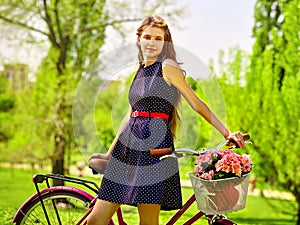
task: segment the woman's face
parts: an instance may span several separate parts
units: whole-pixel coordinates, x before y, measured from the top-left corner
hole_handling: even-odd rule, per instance
[[[151,26],[147,26],[143,31],[139,39],[138,40],[138,44],[140,44],[141,49],[145,63],[146,65],[155,62],[158,58],[163,49],[164,43],[164,32],[161,28]]]

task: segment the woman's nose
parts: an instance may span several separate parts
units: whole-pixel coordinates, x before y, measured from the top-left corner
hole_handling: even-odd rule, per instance
[[[155,43],[155,39],[150,39],[149,44],[154,45]]]

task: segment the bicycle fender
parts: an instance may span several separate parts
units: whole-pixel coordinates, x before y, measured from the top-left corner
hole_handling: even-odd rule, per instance
[[[84,196],[93,201],[94,197],[88,193],[84,191],[74,187],[64,186],[54,186],[56,187],[52,187],[41,190],[40,193],[42,195],[49,192],[59,190],[66,190],[75,192]],[[13,218],[12,223],[14,223],[18,222],[19,218],[24,214],[24,209],[26,209],[29,204],[37,198],[39,198],[39,197],[38,193],[35,193],[24,202],[20,207],[16,213]]]

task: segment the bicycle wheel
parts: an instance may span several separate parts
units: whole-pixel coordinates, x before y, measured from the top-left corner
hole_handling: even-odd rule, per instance
[[[43,202],[49,219],[50,224],[57,225],[59,224],[64,225],[72,225],[77,224],[80,219],[87,213],[90,206],[91,199],[79,193],[61,189],[62,190],[52,190],[43,194],[42,195]],[[44,225],[48,225],[47,219],[44,213],[42,205],[39,198],[35,198],[24,207],[22,211],[22,215],[15,224],[20,225],[31,225],[35,224]]]

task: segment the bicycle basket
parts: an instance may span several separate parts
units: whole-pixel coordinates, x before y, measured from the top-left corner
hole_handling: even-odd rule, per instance
[[[237,211],[245,208],[247,194],[249,185],[250,173],[246,174],[241,177],[235,177],[223,179],[215,180],[206,180],[196,177],[196,173],[189,173],[189,174],[194,191],[198,208],[201,211],[207,214],[219,214],[228,212]]]

